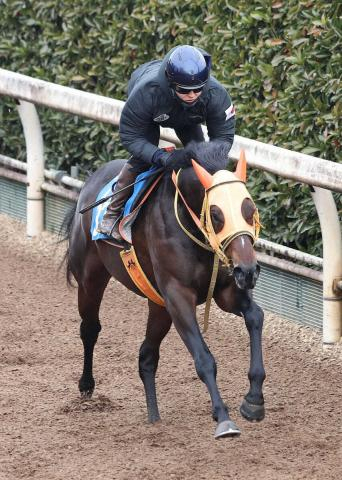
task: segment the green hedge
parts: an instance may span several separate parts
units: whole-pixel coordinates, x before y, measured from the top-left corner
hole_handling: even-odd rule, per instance
[[[188,43],[203,47],[213,55],[214,74],[229,90],[237,108],[237,131],[239,135],[340,162],[340,120],[342,112],[340,74],[341,55],[339,18],[341,14],[340,1],[305,0],[217,0],[213,2],[202,0],[76,0],[72,2],[59,0],[0,1],[0,67],[53,82],[124,100],[127,81],[132,70],[145,61],[162,56],[175,44]],[[318,221],[308,188],[268,174],[253,172],[248,183],[259,205],[264,226],[263,237],[316,254],[321,254],[321,237]],[[39,114],[42,122],[47,161],[50,167],[68,169],[71,164],[78,163],[86,169],[92,169],[113,158],[124,155],[113,127],[39,107]],[[25,159],[25,149],[14,101],[3,98],[0,107],[0,152],[19,159]]]

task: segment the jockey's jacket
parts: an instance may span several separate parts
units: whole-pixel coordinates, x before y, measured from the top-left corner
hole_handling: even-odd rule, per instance
[[[191,140],[204,141],[199,125],[205,123],[208,130],[209,139],[220,141],[229,144],[229,150],[233,143],[235,128],[235,113],[230,96],[222,85],[211,75],[196,102],[190,106],[182,102],[170,85],[165,73],[166,64],[173,49],[161,60],[151,61],[140,66],[132,73],[128,86],[128,97],[121,115],[119,128],[121,143],[136,160],[150,164],[153,156],[159,149],[160,126],[173,128],[184,146]]]

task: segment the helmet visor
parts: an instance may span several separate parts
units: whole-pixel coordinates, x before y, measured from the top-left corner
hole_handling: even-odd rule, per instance
[[[195,93],[199,93],[203,91],[204,85],[199,86],[195,87],[191,86],[183,86],[175,84],[173,87],[176,92],[182,94],[188,94],[191,92]]]

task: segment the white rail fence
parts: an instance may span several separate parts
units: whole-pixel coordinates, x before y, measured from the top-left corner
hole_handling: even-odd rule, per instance
[[[302,182],[312,186],[312,195],[320,221],[323,240],[323,343],[335,343],[341,341],[342,329],[342,245],[341,228],[335,203],[331,191],[342,192],[342,165],[322,159],[236,136],[230,156],[237,161],[241,149],[245,150],[249,166],[277,174],[282,177]],[[24,132],[27,150],[27,235],[32,236],[39,235],[43,229],[44,207],[43,187],[48,188],[44,178],[44,154],[43,141],[38,114],[34,104],[42,105],[71,114],[75,114],[98,121],[118,125],[124,102],[35,79],[24,75],[0,69],[0,95],[6,95],[19,100],[18,109]],[[177,145],[179,141],[172,129],[162,129],[160,138]],[[81,187],[74,179],[65,180],[71,185]],[[2,164],[11,163],[11,159],[2,156]],[[290,249],[279,246],[277,247],[288,251],[289,256],[296,256]],[[302,259],[304,254],[297,253]],[[267,241],[263,246],[267,247]]]

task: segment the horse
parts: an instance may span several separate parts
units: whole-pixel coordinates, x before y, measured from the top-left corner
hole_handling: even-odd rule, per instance
[[[207,387],[212,402],[212,416],[216,423],[215,438],[232,437],[240,434],[240,430],[230,417],[228,408],[222,399],[216,381],[216,362],[203,337],[196,315],[196,307],[206,301],[214,260],[217,260],[217,276],[212,295],[220,309],[244,318],[250,339],[249,389],[240,406],[240,414],[250,422],[264,419],[265,411],[262,387],[265,376],[262,354],[262,338],[263,312],[253,299],[252,294],[260,270],[253,247],[259,223],[256,207],[245,185],[246,169],[245,158],[240,158],[235,172],[227,170],[228,156],[224,148],[211,142],[200,142],[189,146],[193,159],[192,166],[179,170],[177,176],[166,171],[140,212],[132,228],[132,242],[143,270],[153,286],[163,299],[164,306],[148,299],[148,313],[146,334],[139,351],[139,374],[145,390],[148,422],[153,423],[160,421],[156,391],[155,377],[158,366],[160,345],[173,323],[184,344],[192,356],[198,377]],[[68,247],[66,253],[68,283],[76,279],[78,290],[78,308],[81,319],[80,334],[84,349],[83,371],[79,381],[79,389],[82,397],[91,397],[95,387],[93,372],[93,351],[101,328],[99,311],[103,295],[109,279],[113,277],[139,296],[145,296],[137,287],[128,274],[120,257],[120,249],[103,240],[93,241],[90,234],[91,212],[81,214],[80,210],[95,201],[98,193],[122,168],[124,160],[113,160],[95,171],[86,181],[80,193],[76,208],[69,219],[67,230]]]

